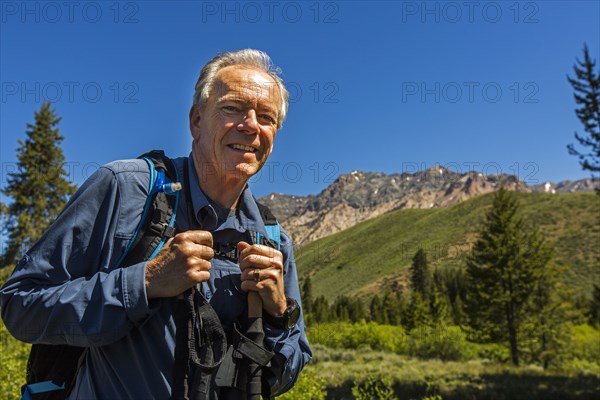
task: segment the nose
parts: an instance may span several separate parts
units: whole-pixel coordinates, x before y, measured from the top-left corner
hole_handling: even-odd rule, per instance
[[[243,117],[243,119],[238,123],[237,127],[238,131],[240,131],[249,134],[254,134],[258,132],[259,125],[257,119],[256,110],[250,109]]]

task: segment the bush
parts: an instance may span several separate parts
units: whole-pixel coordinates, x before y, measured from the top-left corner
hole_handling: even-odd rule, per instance
[[[511,356],[510,351],[509,344],[505,343],[483,343],[475,344],[473,344],[477,350],[477,356],[484,361],[489,361],[502,363],[506,363],[510,362]]]
[[[374,322],[367,322],[363,321],[355,324],[344,322],[314,324],[308,328],[308,337],[311,344],[322,344],[329,347],[336,348],[345,348],[352,349],[365,348],[402,353],[406,353],[406,337],[403,328],[398,326],[380,325]]]
[[[571,342],[568,347],[570,351],[566,354],[568,359],[578,359],[597,363],[600,359],[600,331],[587,324],[572,327],[572,331]]]
[[[278,397],[278,399],[287,400],[325,400],[326,396],[326,381],[324,378],[316,376],[310,369],[305,369],[301,374],[295,386],[288,392]]]
[[[394,393],[391,378],[384,376],[368,376],[366,380],[360,381],[355,381],[354,385],[352,389],[352,393],[356,400],[371,400],[375,399],[382,400],[396,400],[397,398]]]
[[[21,399],[20,388],[25,382],[26,374],[26,365],[31,345],[19,341],[13,338],[5,327],[4,323],[0,319],[0,398],[5,399]],[[13,270],[12,266],[8,268],[0,269],[0,285],[2,285]]]
[[[409,355],[427,359],[440,359],[446,361],[452,361],[469,360],[475,358],[477,353],[477,345],[467,341],[466,336],[459,327],[440,325],[434,328],[424,327],[414,330],[407,336],[403,328],[399,326],[381,325],[374,322],[363,322],[357,323],[331,323],[315,324],[309,328],[308,333],[310,343],[324,345],[331,348],[358,349],[368,349],[393,352],[398,354]]]
[[[432,328],[423,328],[412,331],[409,340],[409,355],[427,359],[435,358],[447,361],[457,361],[473,359],[476,355],[475,346],[466,340],[466,335],[457,327],[449,327],[442,325]]]
[[[25,382],[26,366],[31,345],[18,341],[11,336],[2,322],[0,322],[0,372],[0,398],[5,399],[21,399],[20,388]]]

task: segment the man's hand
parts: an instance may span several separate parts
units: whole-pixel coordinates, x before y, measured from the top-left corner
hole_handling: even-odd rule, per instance
[[[241,272],[241,288],[245,291],[255,291],[260,294],[263,304],[264,310],[273,316],[281,316],[287,307],[284,288],[283,269],[283,256],[281,252],[267,246],[261,245],[251,245],[245,242],[238,242],[239,262]]]
[[[194,230],[181,233],[168,240],[155,258],[147,263],[145,279],[147,298],[170,297],[177,296],[196,284],[209,279],[211,266],[210,261],[214,257],[212,233],[206,231]]]

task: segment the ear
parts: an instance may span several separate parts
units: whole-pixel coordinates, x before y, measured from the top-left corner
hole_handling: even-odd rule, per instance
[[[198,139],[200,135],[200,130],[199,125],[201,118],[201,109],[195,105],[192,105],[189,112],[189,125],[191,134],[194,139]]]

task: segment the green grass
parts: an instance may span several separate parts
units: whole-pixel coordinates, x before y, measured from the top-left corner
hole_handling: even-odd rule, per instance
[[[346,230],[313,242],[297,250],[296,259],[300,278],[311,276],[314,297],[323,295],[331,301],[340,294],[353,295],[369,291],[368,287],[380,282],[388,285],[394,279],[401,279],[406,272],[416,251],[421,247],[426,251],[431,268],[463,266],[465,256],[474,240],[486,213],[491,204],[492,195],[485,195],[446,208],[398,210],[364,222]],[[600,240],[600,197],[592,193],[557,194],[529,193],[516,193],[526,224],[537,226],[555,248],[555,260],[557,264],[570,267],[565,276],[566,284],[582,293],[590,293],[592,284],[600,281],[598,269]]]
[[[30,345],[19,341],[13,338],[7,330],[3,322],[0,322],[0,398],[5,399],[21,399],[20,388],[25,382],[27,360],[29,353]],[[12,268],[0,269],[0,284],[4,283],[12,271]]]
[[[328,399],[352,399],[351,389],[355,384],[372,376],[382,376],[390,379],[396,396],[400,399],[421,399],[438,395],[445,400],[482,399],[511,400],[529,400],[542,399],[571,400],[595,399],[595,395],[600,392],[600,374],[574,370],[544,370],[535,366],[514,367],[509,365],[481,360],[474,360],[466,362],[446,362],[439,360],[423,360],[387,352],[364,349],[333,349],[320,344],[313,347],[315,357],[313,361],[306,369],[307,375],[324,379]]]

